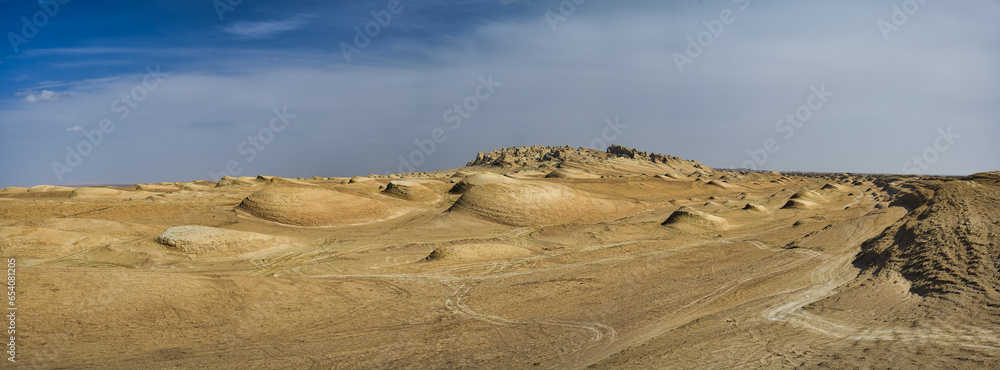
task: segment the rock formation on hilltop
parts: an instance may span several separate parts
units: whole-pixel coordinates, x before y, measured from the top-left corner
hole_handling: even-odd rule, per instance
[[[712,171],[696,161],[691,161],[672,156],[645,152],[612,144],[606,151],[584,148],[574,148],[567,146],[532,146],[503,148],[486,153],[480,151],[475,160],[468,162],[467,167],[491,167],[509,170],[551,170],[555,168],[575,168],[606,175],[617,175],[619,171],[610,170],[624,165],[640,171],[644,169],[651,173],[658,173],[664,170],[674,172],[678,171],[688,173],[698,170]],[[610,166],[613,162],[617,166]]]
[[[488,153],[479,152],[475,160],[469,162],[466,166],[491,166],[506,167],[519,165],[523,166],[533,162],[543,162],[556,161],[570,157],[569,153],[573,153],[573,156],[582,156],[582,152],[599,153],[599,151],[584,148],[574,149],[568,146],[557,147],[545,146],[527,146],[523,147],[510,147],[492,151]]]
[[[669,163],[672,161],[684,161],[681,158],[673,156],[654,153],[649,153],[632,149],[617,145],[611,145],[606,150],[609,155],[619,157],[624,157],[658,163]]]

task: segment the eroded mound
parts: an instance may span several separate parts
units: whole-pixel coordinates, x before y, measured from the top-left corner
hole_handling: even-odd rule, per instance
[[[836,191],[848,191],[851,189],[843,185],[830,183],[826,183],[821,189],[823,190]]]
[[[661,225],[670,226],[695,226],[700,228],[704,228],[716,230],[720,230],[728,228],[729,224],[726,219],[699,211],[687,206],[683,206],[672,213]]]
[[[207,191],[211,189],[211,187],[203,185],[192,183],[186,183],[186,184],[181,185],[180,190],[185,191]]]
[[[10,187],[0,190],[0,194],[15,194],[24,193],[28,191],[28,188],[20,187]]]
[[[942,297],[970,308],[990,307],[994,314],[1000,314],[1000,280],[996,269],[1000,264],[1000,205],[1000,186],[984,184],[972,186],[962,180],[930,184],[914,191],[924,201],[909,204],[914,208],[904,218],[875,238],[863,244],[858,260],[871,273],[877,274],[882,270],[895,270],[912,282],[911,292]]]
[[[815,209],[819,207],[818,203],[812,201],[800,199],[790,199],[780,208],[785,209]]]
[[[503,260],[528,257],[532,255],[531,251],[527,249],[515,246],[503,244],[463,244],[461,245],[455,245],[439,247],[426,257],[426,261],[478,261]]]
[[[753,203],[749,203],[744,207],[742,208],[743,210],[754,211],[754,212],[767,213],[768,209],[765,207],[761,205]]]
[[[740,186],[728,183],[728,182],[716,180],[712,180],[708,182],[708,185],[710,185],[718,187],[722,189],[729,190],[736,190],[741,188]]]
[[[476,186],[470,189],[451,207],[451,211],[472,214],[484,219],[512,226],[522,226],[609,221],[626,215],[636,210],[636,206],[628,203],[593,198],[563,185],[511,180],[515,182],[497,182]]]
[[[139,184],[135,186],[134,190],[138,191],[157,192],[171,192],[176,191],[180,188],[178,186],[171,184]]]
[[[449,192],[453,194],[462,194],[471,189],[477,186],[494,183],[508,183],[518,181],[516,180],[496,173],[486,172],[481,173],[476,173],[465,177],[454,186],[452,188]]]
[[[391,207],[379,201],[364,197],[331,190],[300,188],[272,188],[257,191],[243,200],[237,209],[259,218],[280,223],[299,226],[336,226],[366,223],[389,218],[396,214]]]
[[[236,177],[225,176],[218,181],[216,187],[220,188],[225,187],[237,187],[254,186],[263,184],[267,182],[267,180],[261,177],[253,178],[255,177],[242,177],[234,178]]]
[[[799,199],[815,201],[821,201],[826,200],[824,196],[818,192],[814,190],[802,190],[793,194],[790,198],[793,199]]]
[[[70,194],[69,199],[76,201],[108,201],[145,199],[154,194],[153,193],[141,191],[124,191],[108,188],[77,188]]]
[[[269,235],[202,226],[178,226],[167,230],[157,237],[156,241],[174,250],[188,255],[209,256],[231,256],[255,251],[273,246],[278,243],[278,238]]]
[[[346,182],[349,184],[364,184],[373,183],[375,179],[368,177],[360,176],[356,176],[351,178]]]
[[[27,192],[52,192],[71,191],[75,189],[71,187],[60,186],[46,185],[37,185],[31,187],[27,189]]]
[[[270,176],[259,176],[258,179],[265,179],[266,184],[275,186],[290,187],[300,187],[304,186],[309,187],[314,187],[318,185],[307,182],[295,179],[289,179],[280,177]]]
[[[58,257],[81,250],[95,247],[108,242],[110,238],[100,235],[71,231],[66,231],[36,227],[26,227],[17,226],[13,227],[0,227],[0,251],[7,255],[28,259],[42,259]]]
[[[414,181],[398,180],[393,180],[386,185],[386,189],[382,191],[382,194],[408,200],[419,201],[431,201],[439,199],[438,194],[429,188]]]

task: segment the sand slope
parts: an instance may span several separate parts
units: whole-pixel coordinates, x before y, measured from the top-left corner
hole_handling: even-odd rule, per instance
[[[157,237],[156,241],[180,253],[208,257],[237,255],[274,246],[279,243],[278,238],[269,235],[201,226],[178,226],[167,230]]]
[[[457,262],[480,261],[502,260],[527,257],[532,255],[531,251],[524,248],[502,244],[464,244],[462,245],[454,245],[439,247],[426,257],[427,261]]]
[[[673,212],[662,224],[672,226],[692,226],[715,230],[722,230],[730,227],[728,222],[725,218],[720,217],[696,210],[690,207],[684,206]]]
[[[419,201],[435,201],[441,198],[436,192],[417,182],[402,180],[394,180],[387,183],[385,190],[382,191],[382,194],[408,200]]]
[[[531,182],[516,182],[509,181],[490,183],[473,187],[465,192],[451,208],[452,212],[473,214],[481,218],[506,225],[521,226],[608,221],[622,217],[638,210],[638,206],[622,202],[594,198],[562,185]]]
[[[287,188],[271,188],[258,191],[245,198],[236,209],[263,219],[285,224],[301,226],[329,226],[346,225],[372,222],[391,217],[398,212],[388,205],[377,200],[341,192],[321,189]]]

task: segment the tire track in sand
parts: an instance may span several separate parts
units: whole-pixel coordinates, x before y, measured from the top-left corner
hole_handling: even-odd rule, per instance
[[[878,328],[865,324],[863,328],[842,322],[838,322],[804,311],[804,307],[838,293],[836,289],[848,283],[857,276],[857,271],[852,264],[857,247],[861,241],[872,237],[880,231],[875,230],[863,233],[855,232],[855,237],[848,240],[843,252],[830,258],[809,275],[809,279],[813,284],[787,302],[765,311],[763,315],[767,320],[791,324],[830,337],[851,340],[893,340],[923,343],[935,343],[982,349],[1000,350],[1000,335],[997,331],[975,327],[921,328]]]

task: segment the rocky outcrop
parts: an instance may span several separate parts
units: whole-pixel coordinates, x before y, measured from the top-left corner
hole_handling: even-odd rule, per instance
[[[487,153],[479,152],[475,160],[468,162],[467,166],[475,166],[507,168],[538,168],[546,165],[554,168],[569,162],[582,163],[620,158],[625,158],[652,164],[676,164],[688,167],[708,169],[696,161],[689,161],[673,156],[654,153],[649,153],[616,145],[611,145],[604,151],[585,148],[574,148],[567,146],[536,146],[512,147],[495,150]]]

